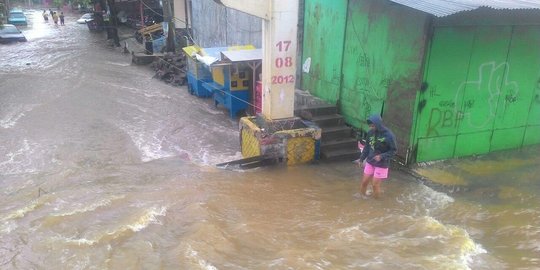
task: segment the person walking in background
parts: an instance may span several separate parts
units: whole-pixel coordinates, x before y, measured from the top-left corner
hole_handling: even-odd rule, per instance
[[[47,10],[44,10],[42,15],[44,19],[45,22],[48,22],[48,15],[46,11]]]
[[[64,15],[62,11],[59,16],[60,20],[60,24],[63,25],[64,25],[65,20],[64,22]]]
[[[55,25],[58,25],[58,16],[56,12],[53,12],[52,18],[54,22]]]
[[[360,191],[360,196],[366,196],[368,185],[372,185],[374,198],[379,198],[381,193],[381,182],[388,177],[388,174],[390,161],[397,151],[395,136],[390,129],[384,126],[381,117],[378,115],[371,115],[367,121],[369,128],[365,145],[360,156],[360,162],[366,161],[364,167]]]

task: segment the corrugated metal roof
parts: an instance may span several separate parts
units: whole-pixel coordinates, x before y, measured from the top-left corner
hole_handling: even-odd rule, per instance
[[[227,51],[223,51],[221,52],[226,58],[232,62],[239,62],[246,61],[261,60],[263,54],[262,49],[256,49],[252,50],[247,50]]]
[[[391,1],[418,10],[440,17],[451,15],[460,12],[473,10],[482,7],[487,7],[495,9],[540,9],[540,0],[389,0]]]

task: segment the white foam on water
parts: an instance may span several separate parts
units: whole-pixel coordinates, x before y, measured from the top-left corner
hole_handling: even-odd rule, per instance
[[[157,217],[160,216],[165,216],[167,211],[167,207],[161,206],[155,206],[144,210],[142,214],[133,219],[131,223],[126,224],[116,227],[115,229],[104,232],[103,231],[98,233],[93,237],[69,237],[57,236],[52,239],[56,241],[61,241],[68,244],[85,245],[91,246],[99,243],[102,239],[107,238],[116,238],[124,233],[128,231],[138,232],[149,226],[151,224],[161,224]]]
[[[138,110],[142,112],[147,113],[148,111],[148,109],[142,106],[136,104],[130,103],[126,101],[121,100],[117,100],[117,103],[127,106],[132,107],[134,107]]]
[[[125,125],[120,125],[120,128],[125,132],[126,132],[133,142],[138,149],[141,156],[141,161],[146,162],[159,159],[175,156],[175,153],[167,150],[163,150],[163,146],[162,145],[165,139],[165,137],[159,135],[160,130],[153,130],[151,134],[148,134],[144,127],[138,127]],[[140,125],[144,126],[144,122]]]
[[[53,237],[52,240],[55,241],[63,242],[67,244],[74,244],[80,246],[84,245],[89,246],[91,246],[97,244],[98,242],[97,240],[93,240],[84,238],[80,238],[68,237],[68,238],[60,236],[55,236],[57,237]]]
[[[117,84],[116,84],[108,82],[102,84],[106,84],[107,88],[128,90],[131,93],[144,96],[148,98],[156,98],[170,99],[171,97],[167,95],[157,92],[150,93],[145,89],[138,88],[126,86],[127,85]]]
[[[485,253],[488,253],[478,244],[467,246],[463,246],[461,254],[457,254],[457,256],[453,255],[439,255],[431,257],[429,260],[440,267],[437,269],[461,269],[472,270],[471,265],[473,262],[475,256]]]
[[[454,198],[443,192],[438,192],[427,186],[422,185],[415,186],[416,190],[412,192],[405,192],[400,194],[396,199],[399,203],[407,205],[414,205],[415,209],[413,214],[416,216],[431,215],[431,213],[444,209],[450,205],[455,202]]]
[[[5,160],[0,160],[0,171],[2,175],[11,175],[27,173],[30,174],[37,172],[41,168],[47,165],[51,162],[54,163],[59,161],[57,159],[42,157],[52,152],[50,148],[46,148],[37,143],[31,142],[27,139],[24,139],[18,149],[14,151],[10,151],[4,154]]]
[[[446,225],[433,218],[433,214],[446,209],[455,202],[454,198],[443,192],[438,192],[427,186],[423,185],[419,185],[415,187],[419,190],[414,192],[403,193],[397,200],[402,203],[416,206],[412,215],[417,219],[424,220],[426,228],[434,228],[442,233],[440,236],[430,236],[438,239],[447,238],[458,238],[462,239],[461,245],[458,249],[457,254],[450,256],[445,256],[438,258],[431,258],[435,261],[440,261],[443,267],[451,267],[448,269],[470,269],[470,266],[475,256],[488,252],[479,244],[475,243],[466,230],[458,226],[452,225]]]
[[[271,260],[269,264],[267,265],[273,268],[276,267],[284,265],[285,261],[286,261],[285,258],[276,258],[278,259]]]
[[[186,244],[186,249],[184,253],[185,256],[190,260],[194,262],[200,267],[203,269],[210,270],[217,270],[218,268],[213,265],[199,256],[198,252],[192,248],[189,244]]]
[[[6,129],[11,128],[16,125],[17,121],[24,116],[26,112],[32,111],[32,107],[25,108],[25,106],[21,106],[10,111],[1,119],[0,120],[0,126]]]
[[[8,234],[15,230],[18,226],[15,221],[5,221],[0,224],[0,233]]]
[[[367,238],[370,236],[360,228],[360,225],[356,225],[354,226],[343,228],[338,230],[336,234],[332,234],[329,238],[329,239],[334,240],[345,240],[349,242],[352,242],[358,240],[358,235],[360,235],[360,238]]]
[[[77,205],[70,204],[70,207],[74,207],[74,209],[72,209],[66,212],[59,213],[55,213],[51,214],[51,216],[60,217],[70,216],[82,213],[90,212],[102,207],[110,205],[113,201],[124,198],[125,196],[121,195],[123,196],[113,196],[109,198],[102,199],[96,202],[88,204],[89,203],[85,202],[81,205],[81,203],[75,204]]]
[[[517,247],[518,249],[529,250],[540,252],[540,227],[537,226],[539,225],[534,225],[528,224],[530,225],[521,226],[516,229],[527,235],[527,239],[520,242]]]
[[[31,146],[29,142],[25,139],[22,143],[21,148],[13,152],[8,152],[10,153],[5,154],[6,160],[0,162],[0,170],[2,174],[7,175],[21,173],[31,173],[35,170],[29,169],[22,169],[29,166],[32,160],[27,157],[31,156],[35,148],[36,144]]]
[[[134,223],[124,226],[135,232],[137,232],[142,230],[147,227],[151,224],[161,224],[161,222],[156,218],[159,216],[165,216],[167,211],[167,207],[162,206],[160,207],[156,206],[145,210],[145,211]]]
[[[202,166],[213,166],[217,164],[240,159],[243,158],[240,152],[237,152],[233,155],[228,155],[220,153],[217,153],[210,148],[206,147],[202,147],[193,157],[192,160],[196,163]]]
[[[152,130],[150,134],[144,127],[145,123],[143,122],[138,126],[121,125],[120,128],[126,132],[138,149],[141,156],[141,161],[148,162],[155,160],[177,156],[182,157],[200,166],[212,166],[221,163],[243,158],[240,152],[236,152],[232,155],[216,151],[212,146],[206,146],[204,140],[192,140],[190,144],[184,147],[180,146],[172,140],[174,139],[162,134],[163,130],[158,129]]]
[[[142,161],[144,162],[148,162],[154,160],[170,157],[175,156],[175,154],[171,152],[163,150],[162,147],[161,143],[162,141],[154,137],[154,140],[149,142],[143,143],[141,140],[137,141],[139,148],[142,152]]]
[[[132,65],[129,63],[124,63],[126,62],[121,63],[117,62],[113,62],[107,61],[106,63],[110,65],[113,65],[125,67]]]
[[[337,229],[335,233],[331,234],[329,238],[336,245],[356,246],[360,244],[368,249],[378,249],[384,247],[389,251],[399,253],[409,249],[416,249],[423,244],[433,246],[432,250],[426,250],[424,255],[421,254],[407,257],[407,263],[414,265],[422,265],[427,266],[440,265],[442,269],[469,269],[474,262],[475,256],[488,252],[471,238],[467,231],[459,226],[444,224],[432,217],[428,216],[416,217],[401,215],[395,215],[382,218],[376,218],[368,220],[360,224]],[[394,232],[388,231],[381,235],[378,228],[382,227],[386,228],[388,223],[393,223],[396,228]],[[389,258],[381,258],[381,262],[385,263]],[[369,265],[361,265],[365,268]]]
[[[41,199],[35,199],[28,204],[17,209],[13,210],[9,212],[5,215],[0,217],[0,233],[10,233],[18,227],[16,220],[22,218],[36,209],[40,207],[45,204],[45,201]]]
[[[423,221],[426,221],[426,226],[430,227],[434,227],[442,233],[444,238],[452,238],[450,242],[456,244],[457,242],[460,246],[455,249],[456,254],[446,254],[443,259],[439,256],[435,256],[433,259],[438,262],[454,269],[471,269],[470,266],[475,258],[473,257],[487,252],[481,245],[476,243],[470,236],[466,230],[458,226],[452,225],[446,225],[431,217],[424,217]],[[461,239],[461,242],[456,241],[456,239]]]

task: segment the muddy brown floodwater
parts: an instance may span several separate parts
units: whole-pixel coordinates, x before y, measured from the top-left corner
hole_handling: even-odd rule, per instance
[[[540,269],[540,211],[537,151],[521,152],[513,158],[506,155],[468,162],[476,169],[445,167],[445,163],[424,164],[420,169],[438,173],[434,177],[467,177],[467,188],[454,192],[425,184],[400,171],[392,170],[382,200],[355,199],[361,170],[349,162],[288,167],[274,167],[243,171],[219,170],[214,164],[240,158],[237,120],[231,120],[224,110],[191,95],[182,87],[173,87],[154,80],[148,67],[132,66],[130,57],[107,45],[103,33],[90,33],[85,25],[75,24],[76,14],[68,14],[65,27],[43,22],[39,10],[30,13],[31,24],[22,30],[29,40],[25,43],[0,45],[0,269],[408,269]],[[515,162],[500,162],[509,169],[495,174],[481,174],[482,170],[493,171],[491,160],[509,158]],[[526,163],[524,156],[536,162]]]

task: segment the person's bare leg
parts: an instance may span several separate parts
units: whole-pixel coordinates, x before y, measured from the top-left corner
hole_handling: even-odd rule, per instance
[[[374,198],[376,198],[376,199],[380,198],[381,190],[381,185],[382,179],[376,178],[374,178],[372,182],[373,188]]]
[[[360,191],[361,195],[366,196],[366,193],[368,185],[372,182],[372,175],[368,175],[364,174],[363,177],[361,184],[361,188]]]

